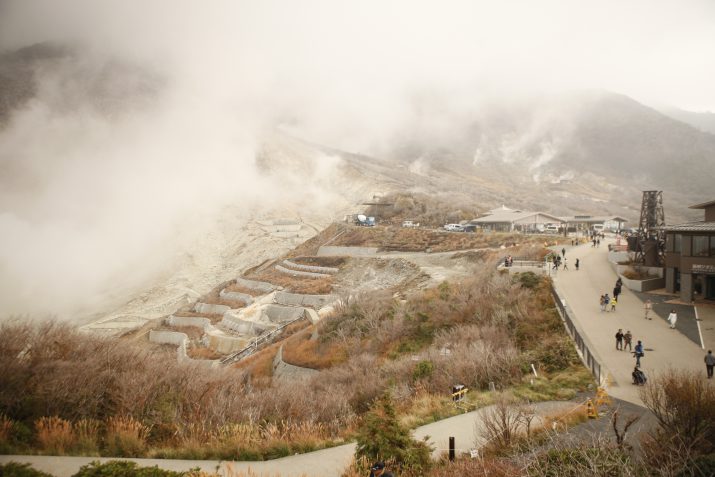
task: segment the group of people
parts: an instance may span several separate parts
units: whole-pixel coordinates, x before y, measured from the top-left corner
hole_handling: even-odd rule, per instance
[[[610,311],[615,312],[616,310],[617,300],[615,297],[611,298],[608,293],[601,296],[599,301],[601,312],[608,312],[610,307]]]
[[[509,267],[513,266],[513,257],[510,255],[504,258],[504,265],[505,267]]]

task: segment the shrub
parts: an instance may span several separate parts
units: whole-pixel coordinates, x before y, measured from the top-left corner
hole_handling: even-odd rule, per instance
[[[431,465],[430,454],[431,450],[426,441],[418,441],[412,438],[410,431],[399,423],[389,393],[385,393],[378,401],[371,411],[367,413],[357,435],[356,459],[366,459],[370,461],[383,460],[392,462],[398,468],[414,472],[427,471]]]
[[[432,362],[428,360],[424,360],[417,363],[413,372],[413,379],[416,381],[431,376],[434,370],[434,366]]]
[[[179,477],[191,475],[193,473],[177,472],[161,469],[157,467],[139,467],[137,463],[129,461],[109,461],[105,463],[96,461],[81,467],[79,471],[72,476],[75,477],[126,477],[130,476],[135,477]]]
[[[30,464],[22,464],[14,462],[10,462],[6,464],[0,464],[0,476],[15,477],[53,477],[52,475],[35,469],[30,466]]]
[[[514,281],[519,283],[523,288],[527,288],[532,289],[539,285],[541,278],[533,272],[528,271],[526,272],[518,273],[514,275]]]
[[[131,416],[116,416],[108,419],[107,424],[106,444],[108,452],[113,456],[129,457],[141,455],[145,448],[146,439],[148,434],[148,428]]]
[[[45,453],[60,455],[64,454],[66,450],[70,449],[76,440],[72,428],[72,424],[68,421],[54,416],[52,417],[45,417],[38,419],[35,423],[38,443]]]

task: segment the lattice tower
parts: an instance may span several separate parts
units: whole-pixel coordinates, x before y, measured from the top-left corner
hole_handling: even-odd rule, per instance
[[[658,266],[662,264],[663,260],[665,241],[665,233],[663,229],[665,225],[662,191],[643,191],[642,203],[638,233],[638,245],[636,248],[636,262],[643,263],[648,266]]]

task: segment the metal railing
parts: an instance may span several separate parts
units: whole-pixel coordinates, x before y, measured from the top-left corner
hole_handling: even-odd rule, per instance
[[[512,257],[512,263],[510,267],[506,267],[506,258],[500,259],[498,266],[504,266],[505,268],[518,267],[528,267],[543,268],[545,264],[545,260],[536,260],[532,258],[526,257]]]
[[[574,324],[572,319],[552,283],[551,289],[552,295],[567,330],[567,331],[574,341],[581,358],[584,363],[590,370],[598,383],[601,383],[601,366],[588,347],[585,341]]]
[[[236,362],[252,354],[258,350],[259,346],[266,343],[277,334],[281,332],[286,327],[302,319],[306,318],[306,313],[295,319],[285,323],[265,334],[263,334],[255,338],[252,343],[240,350],[224,357],[219,360],[220,364],[224,365]]]

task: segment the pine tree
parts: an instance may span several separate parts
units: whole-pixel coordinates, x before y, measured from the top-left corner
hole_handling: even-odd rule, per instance
[[[375,404],[372,410],[365,415],[363,422],[358,431],[356,454],[356,461],[365,458],[371,462],[380,460],[392,463],[397,469],[424,470],[429,469],[431,462],[430,457],[431,449],[426,442],[427,438],[423,441],[414,440],[411,435],[411,431],[400,424],[397,418],[390,394],[386,392]]]

